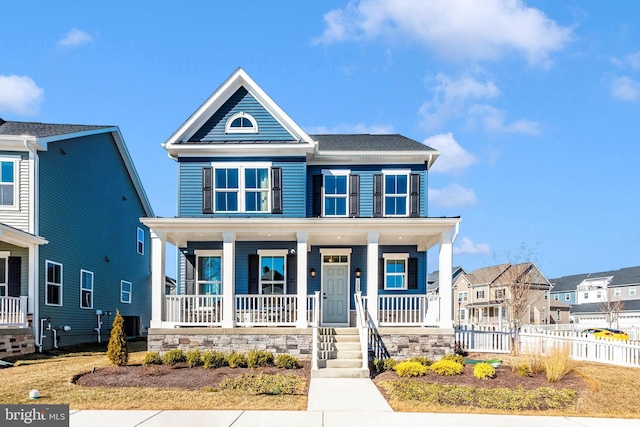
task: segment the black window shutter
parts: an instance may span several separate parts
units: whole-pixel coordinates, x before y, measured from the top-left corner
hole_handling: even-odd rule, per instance
[[[354,217],[360,217],[360,202],[359,198],[360,180],[360,175],[349,175],[349,216]]]
[[[418,258],[408,258],[408,289],[418,289]]]
[[[213,168],[209,167],[205,167],[202,171],[202,210],[203,214],[211,214],[214,212],[213,205]]]
[[[272,179],[272,214],[283,214],[282,188],[282,168],[278,167],[274,167],[271,169]]]
[[[254,295],[259,293],[258,290],[260,273],[259,262],[259,255],[255,254],[250,254],[248,260],[248,290],[249,294]]]
[[[410,174],[410,217],[420,217],[420,174]]]
[[[290,254],[287,257],[286,280],[287,284],[286,294],[297,294],[297,259],[296,255]]]
[[[21,257],[8,257],[8,275],[7,277],[8,281],[7,283],[8,287],[7,292],[9,297],[20,297],[21,266]]]
[[[322,197],[323,175],[313,175],[313,202],[312,217],[318,217],[322,216]]]
[[[384,289],[384,259],[380,257],[378,265],[378,282],[379,280],[378,287],[380,289]]]
[[[373,217],[383,217],[383,191],[382,187],[383,179],[383,174],[374,174],[373,177]]]
[[[195,276],[196,270],[195,266],[196,262],[196,255],[185,255],[186,264],[185,267],[186,268],[185,275],[185,290],[187,295],[196,295],[195,280]]]

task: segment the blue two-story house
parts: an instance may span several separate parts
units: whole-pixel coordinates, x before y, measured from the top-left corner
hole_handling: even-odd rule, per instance
[[[178,217],[142,219],[151,231],[153,300],[149,348],[160,350],[175,347],[237,346],[230,335],[254,335],[252,340],[277,352],[289,351],[301,355],[315,354],[303,336],[312,334],[308,327],[316,325],[340,329],[357,326],[358,306],[370,327],[437,326],[452,333],[451,293],[452,249],[460,219],[427,217],[428,171],[440,152],[401,135],[308,135],[241,69],[237,69],[163,145],[169,156],[178,163]],[[176,245],[180,253],[179,295],[164,295],[164,263],[166,242]],[[439,246],[439,294],[429,306],[427,299],[427,249]],[[266,335],[281,337],[279,343]],[[215,339],[223,330],[225,339]]]
[[[119,129],[114,126],[71,125],[0,120],[0,354],[24,353],[84,342],[106,341],[117,309],[124,317],[128,335],[135,336],[146,333],[150,318],[150,239],[147,227],[140,222],[140,217],[151,217],[153,213]]]

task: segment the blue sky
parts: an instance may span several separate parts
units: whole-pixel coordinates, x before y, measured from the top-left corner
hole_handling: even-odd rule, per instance
[[[430,174],[430,216],[463,216],[453,262],[470,270],[507,260],[506,254],[526,244],[547,278],[640,265],[640,1],[445,1],[409,0],[235,1],[134,2],[36,1],[3,3],[0,31],[0,117],[6,120],[119,125],[157,216],[175,216],[177,167],[160,146],[237,67],[242,67],[307,133],[399,133],[443,151]]]

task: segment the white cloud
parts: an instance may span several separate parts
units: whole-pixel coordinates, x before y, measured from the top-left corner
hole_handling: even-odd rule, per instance
[[[478,162],[477,157],[460,146],[454,138],[452,133],[447,133],[433,136],[423,140],[423,144],[439,150],[441,153],[430,170],[433,172],[459,172]]]
[[[633,53],[621,59],[614,56],[611,60],[617,66],[621,68],[625,68],[627,66],[636,71],[640,71],[640,51]]]
[[[471,255],[490,255],[491,251],[489,245],[485,243],[474,243],[472,240],[465,236],[459,242],[454,245],[453,250],[453,254],[456,255],[468,254]]]
[[[620,77],[613,80],[611,88],[611,93],[613,97],[619,100],[626,101],[636,101],[640,100],[640,82],[637,81],[629,77]]]
[[[309,126],[304,129],[310,134],[389,134],[394,133],[394,129],[392,125],[383,125],[379,124],[375,125],[367,125],[363,123],[359,123],[354,125],[346,124],[340,124],[333,127],[319,126]]]
[[[437,189],[429,188],[428,197],[429,203],[435,206],[445,208],[458,207],[470,205],[477,203],[477,200],[475,194],[472,189],[467,188],[455,183],[452,183],[441,189]]]
[[[516,52],[524,56],[530,64],[549,65],[549,55],[562,49],[572,38],[572,29],[560,26],[538,9],[526,6],[522,0],[487,0],[479,1],[457,0],[362,0],[349,2],[346,8],[333,10],[324,15],[325,32],[313,42],[327,44],[352,40],[373,39],[379,37],[404,43],[413,41],[433,50],[444,57],[452,59],[495,60],[510,52]]]
[[[493,133],[510,133],[532,135],[540,135],[540,125],[536,122],[522,119],[510,123],[506,123],[506,112],[487,105],[476,104],[471,107],[468,112],[468,117],[467,124],[473,128],[477,122],[487,131]]]
[[[58,40],[57,45],[64,47],[73,47],[82,45],[90,42],[94,39],[87,33],[79,29],[73,28],[67,34],[64,38]]]
[[[6,75],[0,75],[0,111],[25,115],[36,114],[44,98],[44,90],[36,85],[32,79],[26,76]]]

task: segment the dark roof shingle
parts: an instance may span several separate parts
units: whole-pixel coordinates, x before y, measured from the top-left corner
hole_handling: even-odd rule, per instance
[[[435,152],[436,150],[419,142],[398,134],[318,134],[309,136],[318,142],[318,151],[364,151],[381,152],[390,151],[427,152]]]
[[[40,138],[60,135],[64,135],[94,130],[109,128],[114,126],[88,125],[58,124],[49,124],[37,122],[28,122],[6,121],[0,119],[0,135],[8,135],[13,136],[28,135]]]

